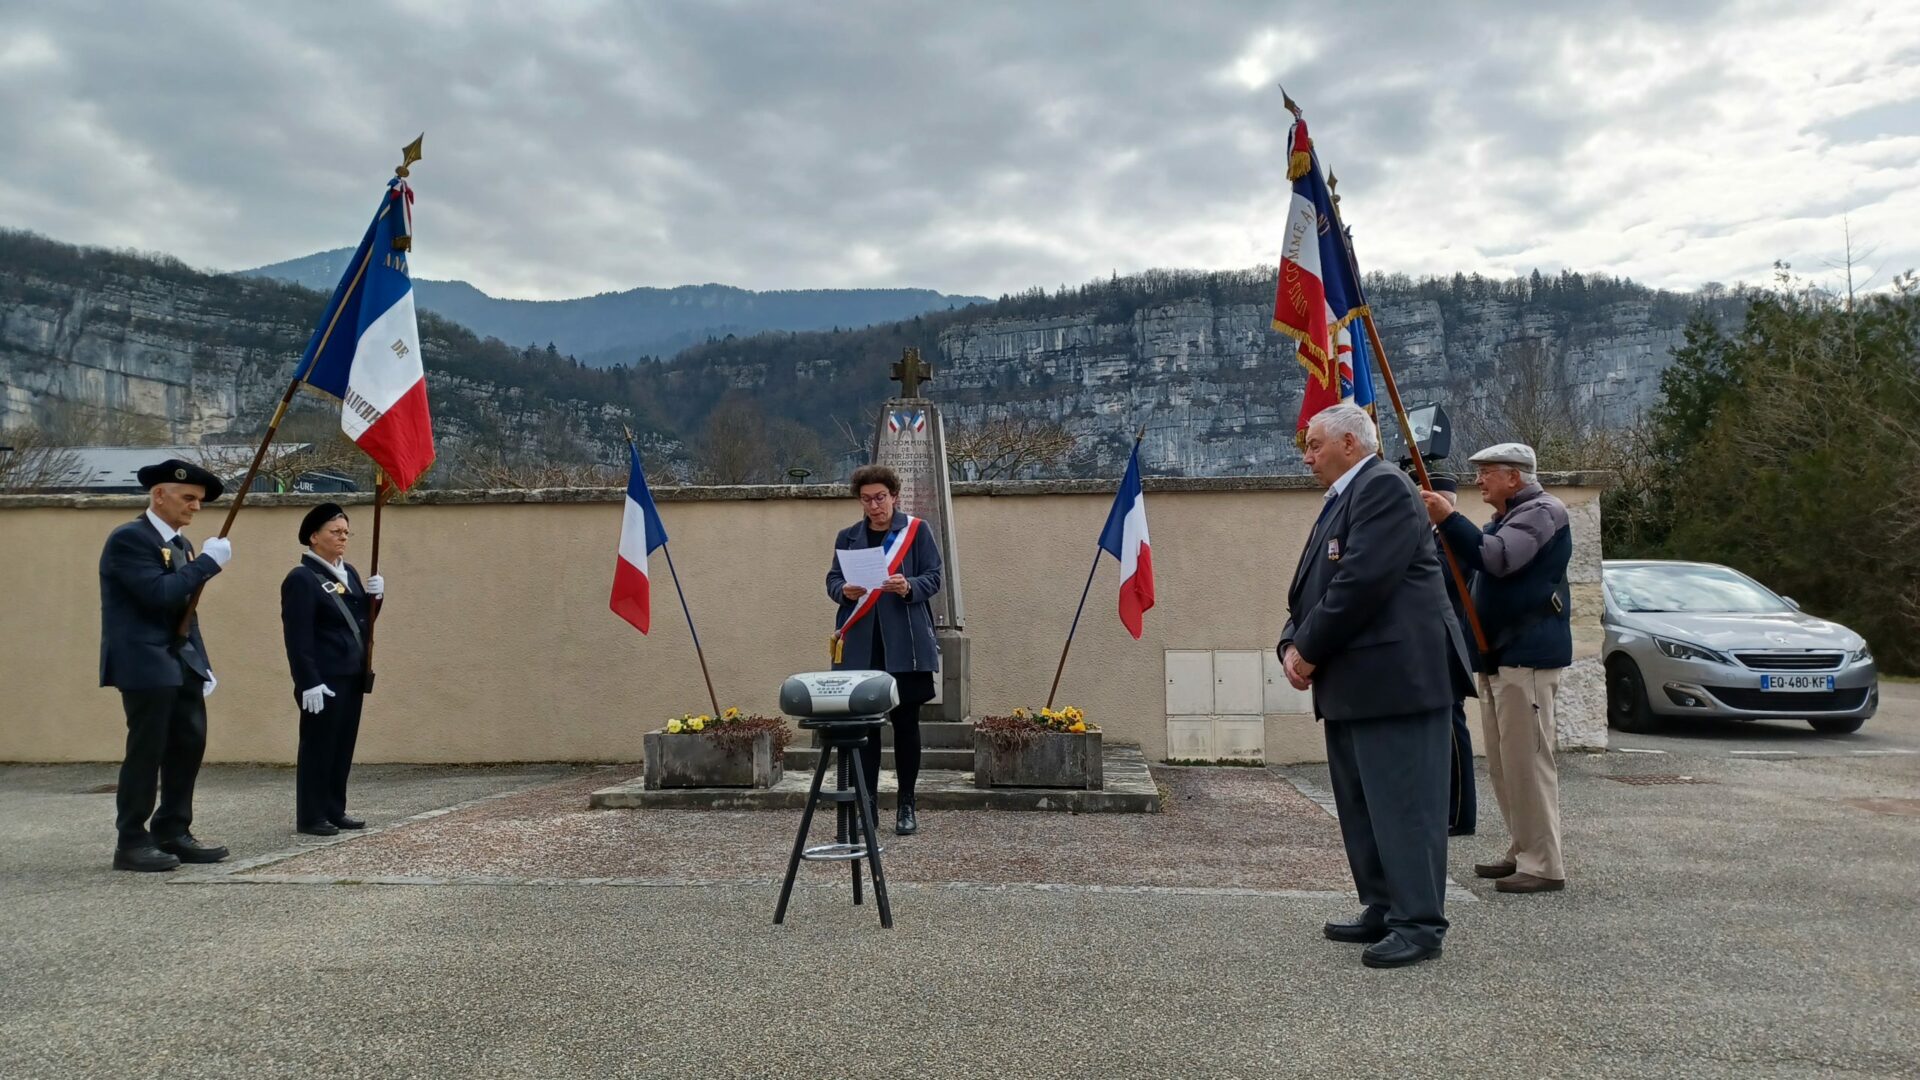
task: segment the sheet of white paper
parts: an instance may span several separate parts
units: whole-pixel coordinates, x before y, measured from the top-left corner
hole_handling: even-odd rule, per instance
[[[870,591],[878,590],[888,577],[886,552],[880,548],[864,548],[860,549],[839,549],[836,553],[842,575],[847,583],[862,587]]]

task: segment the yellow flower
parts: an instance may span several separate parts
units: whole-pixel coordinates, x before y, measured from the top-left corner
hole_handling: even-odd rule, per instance
[[[1076,707],[1069,706],[1065,709],[1064,714],[1068,720],[1077,722],[1084,719],[1083,711]]]
[[[699,732],[703,730],[707,722],[706,716],[699,716],[690,721],[687,726],[694,732]]]
[[[666,725],[666,730],[670,733],[680,733],[683,729],[684,725],[680,719],[676,718],[669,720]]]
[[[728,707],[722,715],[722,720],[731,721],[741,719],[742,715],[741,710],[736,707]]]
[[[1029,711],[1023,707],[1015,707],[1012,712],[1013,717],[1017,719],[1028,719],[1030,715]]]
[[[1083,733],[1087,731],[1087,725],[1081,721],[1076,721],[1069,727],[1069,731],[1075,733]]]

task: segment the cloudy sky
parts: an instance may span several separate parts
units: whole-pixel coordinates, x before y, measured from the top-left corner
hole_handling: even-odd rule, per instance
[[[1844,221],[1877,284],[1920,263],[1920,4],[1909,0],[1606,3],[1290,2],[683,2],[113,2],[0,0],[0,224],[75,242],[164,251],[213,270],[249,267],[355,242],[404,143],[424,129],[427,159],[417,168],[416,274],[468,280],[497,295],[551,299],[643,285],[720,282],[755,288],[918,286],[991,295],[1155,267],[1236,268],[1274,260],[1284,191],[1281,81],[1305,109],[1368,268],[1419,273],[1601,270],[1668,287],[1766,279],[1776,258],[1827,277],[1844,250]]]

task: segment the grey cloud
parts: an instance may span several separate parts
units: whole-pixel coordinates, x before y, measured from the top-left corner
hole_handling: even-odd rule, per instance
[[[1168,264],[1239,266],[1273,258],[1259,208],[1276,206],[1283,189],[1285,118],[1270,81],[1283,81],[1303,105],[1353,207],[1406,202],[1412,215],[1468,213],[1504,231],[1448,238],[1440,253],[1401,250],[1392,220],[1355,221],[1376,267],[1516,257],[1604,209],[1604,200],[1563,190],[1568,156],[1587,140],[1673,138],[1700,118],[1678,109],[1624,117],[1603,112],[1557,66],[1559,48],[1628,23],[1676,39],[1728,17],[1719,4],[1546,2],[1515,16],[1511,4],[1350,4],[1189,2],[1085,5],[874,3],[843,4],[361,5],[62,5],[0,14],[0,39],[32,29],[55,43],[62,62],[0,71],[0,142],[24,151],[0,167],[0,221],[69,239],[167,249],[203,266],[250,266],[349,242],[357,235],[401,144],[424,127],[416,272],[471,280],[498,295],[563,296],[648,284],[720,281],[756,288],[904,284],[991,294]],[[1738,76],[1701,69],[1665,73],[1647,92],[1705,101]],[[1228,69],[1267,31],[1279,45],[1267,86],[1241,86]],[[1463,145],[1480,145],[1484,167],[1469,173],[1456,159]],[[1653,180],[1623,176],[1619,199]],[[1725,266],[1700,266],[1699,278],[1731,277]]]

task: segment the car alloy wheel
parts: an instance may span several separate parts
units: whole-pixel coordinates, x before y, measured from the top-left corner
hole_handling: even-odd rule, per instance
[[[1627,733],[1647,734],[1656,732],[1664,726],[1664,720],[1650,710],[1643,678],[1635,663],[1626,657],[1617,657],[1608,664],[1607,692],[1609,725]]]

